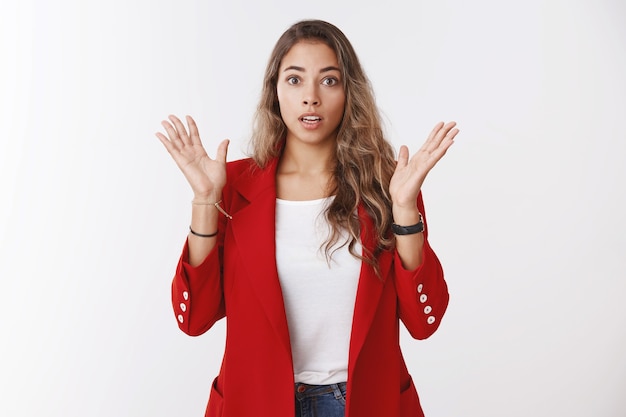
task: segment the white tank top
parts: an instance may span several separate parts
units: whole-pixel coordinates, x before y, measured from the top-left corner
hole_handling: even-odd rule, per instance
[[[288,324],[293,358],[295,382],[320,385],[347,381],[348,355],[355,299],[362,262],[350,255],[347,245],[333,254],[330,265],[327,261],[322,245],[329,235],[330,227],[323,212],[333,197],[309,201],[289,201],[277,199],[276,210],[276,259],[280,284],[282,289]],[[361,253],[361,246],[357,245],[357,253]]]

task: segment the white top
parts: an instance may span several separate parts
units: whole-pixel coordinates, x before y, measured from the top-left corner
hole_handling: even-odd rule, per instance
[[[329,265],[322,245],[329,235],[330,229],[323,212],[332,199],[333,197],[311,201],[289,201],[277,199],[276,210],[276,258],[278,273],[283,295],[289,329],[294,368],[295,382],[320,385],[347,381],[348,354],[355,300],[361,265],[361,261],[350,255],[347,245],[335,252]],[[359,254],[362,248],[359,244],[356,249]]]

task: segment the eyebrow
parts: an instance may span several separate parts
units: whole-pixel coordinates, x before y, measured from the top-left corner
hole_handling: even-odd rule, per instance
[[[303,72],[305,72],[305,70],[303,67],[297,66],[292,65],[284,69],[283,72],[286,72],[292,70]],[[341,72],[339,68],[334,66],[329,66],[321,69],[320,72],[321,73],[332,71],[336,71]]]

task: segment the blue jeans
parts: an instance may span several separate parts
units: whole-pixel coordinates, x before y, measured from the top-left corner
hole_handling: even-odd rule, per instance
[[[342,383],[327,385],[311,385],[300,383],[295,383],[295,397],[296,417],[344,417],[345,413],[346,395],[346,382]]]

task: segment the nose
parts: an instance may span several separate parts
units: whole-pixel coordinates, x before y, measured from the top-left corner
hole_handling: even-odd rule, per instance
[[[312,105],[316,106],[319,105],[319,100],[311,98],[307,98],[303,100],[303,104],[308,105]]]
[[[303,103],[304,105],[309,106],[316,106],[320,104],[320,101],[318,93],[316,86],[310,86],[304,90]]]

